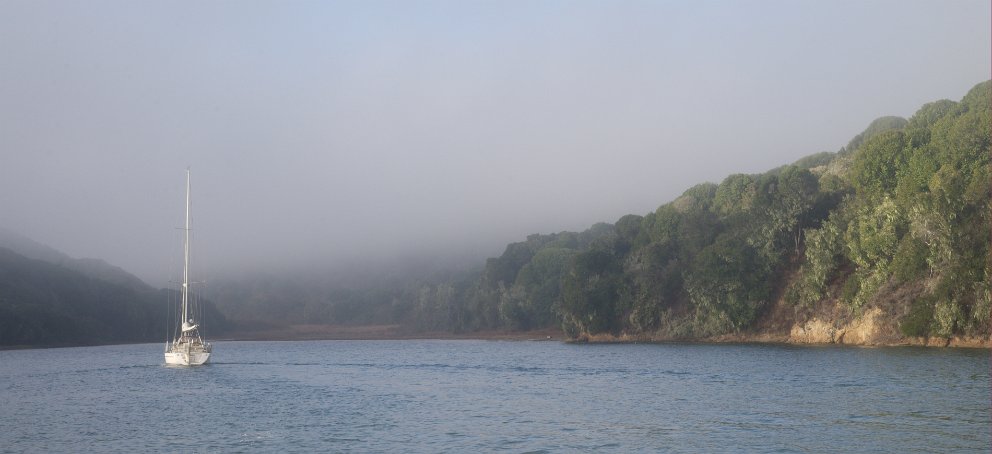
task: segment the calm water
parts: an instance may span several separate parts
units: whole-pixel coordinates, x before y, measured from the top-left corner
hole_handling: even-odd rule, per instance
[[[983,350],[824,348],[748,345],[569,345],[553,342],[433,341],[330,341],[322,342],[224,342],[215,344],[214,364],[198,368],[163,367],[161,344],[0,352],[0,452],[248,451],[273,452],[465,452],[488,451],[529,452],[708,452],[721,451],[782,452],[989,452],[990,443],[989,351]]]

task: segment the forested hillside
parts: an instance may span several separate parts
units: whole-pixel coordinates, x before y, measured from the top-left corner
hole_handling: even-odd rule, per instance
[[[414,302],[414,322],[423,329],[471,330],[488,328],[523,329],[560,324],[569,336],[624,335],[658,339],[697,338],[770,329],[786,330],[816,321],[836,330],[870,312],[891,335],[913,337],[988,336],[990,316],[989,202],[990,82],[976,85],[960,102],[942,100],[923,105],[911,119],[880,117],[837,153],[818,153],[760,175],[731,174],[719,184],[701,183],[650,214],[622,216],[614,225],[599,224],[584,232],[529,236],[525,242],[510,244],[501,257],[489,260],[481,277],[469,284],[424,286]]]
[[[0,346],[52,346],[87,345],[111,343],[164,341],[167,328],[166,321],[170,299],[175,302],[176,296],[168,290],[155,290],[123,271],[100,262],[89,260],[72,261],[66,264],[28,258],[0,246]],[[205,309],[209,332],[219,333],[228,327],[225,318],[208,303]],[[94,264],[89,275],[75,268]],[[60,255],[45,255],[61,260],[66,257]]]

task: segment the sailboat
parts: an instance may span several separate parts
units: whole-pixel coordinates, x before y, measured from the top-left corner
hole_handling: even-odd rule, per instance
[[[186,174],[186,202],[184,236],[184,259],[183,278],[181,286],[182,317],[181,321],[166,342],[165,359],[167,365],[174,365],[193,366],[206,364],[209,359],[212,348],[211,344],[204,342],[199,331],[200,326],[194,316],[198,311],[194,310],[190,296],[189,266],[190,254],[190,172],[187,167]]]

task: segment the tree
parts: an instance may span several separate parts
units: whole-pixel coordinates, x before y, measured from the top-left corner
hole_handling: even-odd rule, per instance
[[[810,221],[809,214],[813,208],[817,198],[818,190],[818,179],[807,170],[792,166],[787,166],[778,176],[777,193],[772,204],[772,208],[769,212],[769,216],[777,229],[790,235],[793,239],[795,253],[798,255],[800,251],[800,245],[804,228],[808,226]]]
[[[801,268],[801,277],[796,283],[794,289],[796,302],[808,308],[825,297],[828,282],[835,272],[844,256],[844,234],[846,221],[840,211],[834,213],[817,229],[807,229],[806,234],[805,260]]]
[[[879,197],[893,194],[897,184],[897,175],[906,166],[909,156],[906,150],[906,144],[905,135],[900,131],[888,131],[877,135],[866,141],[859,151],[855,153],[849,177],[852,185],[861,196],[868,197]]]
[[[859,267],[860,287],[852,303],[854,307],[860,307],[869,300],[889,277],[889,265],[896,251],[898,243],[906,229],[906,220],[892,199],[884,197],[877,205],[865,202],[856,209],[854,218],[849,223],[845,238],[848,249],[848,257]]]
[[[617,309],[617,304],[622,283],[622,268],[614,255],[606,251],[594,249],[575,256],[562,282],[562,309],[565,331],[593,334],[600,333],[616,333],[619,327]]]
[[[702,323],[697,334],[706,335],[720,334],[731,331],[738,331],[750,325],[756,318],[760,310],[768,301],[770,294],[770,272],[763,262],[758,252],[745,241],[733,235],[722,235],[711,245],[705,248],[694,260],[690,269],[685,278],[686,289]]]
[[[843,150],[843,153],[848,154],[855,153],[864,143],[878,135],[888,131],[899,130],[904,128],[908,124],[907,120],[900,117],[892,116],[886,116],[877,119],[870,123],[866,130],[854,137]]]
[[[756,190],[755,179],[753,176],[744,174],[736,174],[726,177],[716,191],[714,201],[715,210],[722,216],[727,216],[742,213],[746,213],[750,212],[754,205],[756,197]]]
[[[560,302],[562,277],[571,259],[577,252],[570,249],[551,247],[546,247],[537,252],[529,263],[522,268],[510,292],[508,303],[515,306],[510,313],[515,315],[508,318],[512,326],[524,329],[528,329],[550,325],[556,316],[555,312]]]

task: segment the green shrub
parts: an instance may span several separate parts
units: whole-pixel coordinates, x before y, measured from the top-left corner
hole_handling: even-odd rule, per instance
[[[933,304],[932,297],[927,296],[914,300],[907,315],[903,317],[899,324],[899,328],[903,335],[911,337],[925,337],[929,336],[930,327],[933,320]]]
[[[857,295],[861,285],[861,280],[857,273],[853,273],[848,276],[842,288],[842,300],[852,305]]]
[[[899,283],[908,282],[920,279],[926,275],[928,268],[927,260],[928,254],[928,248],[923,242],[911,235],[905,235],[901,241],[891,264],[891,268],[893,275]]]

